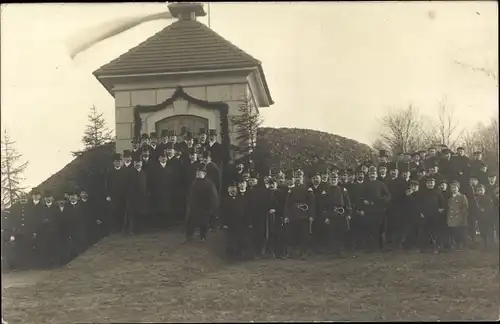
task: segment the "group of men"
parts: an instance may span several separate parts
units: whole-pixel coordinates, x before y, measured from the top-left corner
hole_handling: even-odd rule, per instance
[[[2,211],[2,267],[12,269],[50,268],[65,264],[109,233],[109,222],[106,216],[105,205],[97,206],[95,201],[91,201],[86,191],[67,190],[63,196],[55,198],[50,190],[45,191],[43,197],[38,189],[33,189],[30,197],[22,193],[17,202],[8,209]]]
[[[192,133],[184,129],[178,137],[174,132],[163,130],[159,139],[156,133],[145,134],[132,142],[133,149],[115,155],[105,180],[106,198],[92,197],[90,205],[87,192],[70,190],[60,199],[55,200],[50,191],[45,192],[43,197],[34,189],[31,200],[24,196],[2,215],[2,243],[4,247],[3,260],[15,267],[53,266],[65,263],[111,232],[135,233],[148,228],[164,228],[177,224],[186,225],[186,242],[191,241],[198,227],[201,240],[205,240],[210,229],[223,229],[227,240],[226,250],[230,258],[245,259],[267,255],[286,258],[291,255],[306,257],[309,252],[341,254],[344,249],[380,249],[387,245],[400,248],[419,248],[423,251],[430,249],[435,252],[448,248],[462,248],[481,237],[485,246],[494,241],[498,242],[498,186],[495,174],[489,173],[480,152],[475,152],[470,160],[460,147],[454,155],[448,148],[431,147],[426,151],[400,154],[391,162],[386,151],[380,151],[377,163],[365,162],[351,169],[328,168],[316,157],[304,169],[282,170],[259,175],[251,158],[223,165],[224,153],[215,130],[200,129],[195,139]]]
[[[309,252],[341,254],[342,250],[360,249],[365,250],[381,249],[387,246],[405,249],[418,248],[422,251],[439,251],[452,248],[461,249],[481,236],[484,247],[498,241],[498,186],[495,173],[488,173],[481,152],[475,152],[472,160],[465,156],[463,148],[459,147],[455,155],[447,148],[430,147],[427,151],[399,154],[395,161],[390,161],[386,151],[380,151],[378,163],[365,162],[354,169],[340,170],[335,167],[328,171],[317,158],[307,168],[305,178],[303,170],[277,171],[275,175],[262,178],[251,170],[246,171],[243,164],[237,164],[237,175],[222,198],[221,205],[223,226],[227,232],[227,253],[231,258],[246,259],[267,254],[277,257],[287,257],[291,254],[305,258]]]

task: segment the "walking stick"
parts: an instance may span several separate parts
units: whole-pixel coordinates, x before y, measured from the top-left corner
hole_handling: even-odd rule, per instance
[[[310,220],[309,221],[309,235],[312,235],[312,222],[314,221]]]

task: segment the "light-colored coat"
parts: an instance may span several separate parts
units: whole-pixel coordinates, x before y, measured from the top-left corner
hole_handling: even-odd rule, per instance
[[[447,225],[450,227],[462,227],[468,225],[468,201],[466,196],[460,193],[454,197],[452,195],[448,201]]]

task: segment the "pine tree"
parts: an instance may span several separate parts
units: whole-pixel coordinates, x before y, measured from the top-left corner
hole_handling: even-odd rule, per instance
[[[14,147],[15,141],[11,140],[11,139],[6,130],[5,129],[1,145],[1,186],[2,206],[7,208],[14,203],[21,193],[27,189],[20,184],[24,179],[22,176],[26,169],[29,162],[18,163],[22,156]]]
[[[237,134],[236,138],[237,142],[234,147],[239,154],[246,155],[251,154],[255,150],[257,138],[258,129],[263,122],[252,100],[248,95],[244,95],[243,103],[238,107],[239,114],[231,117],[231,121],[235,128]]]
[[[73,152],[73,156],[79,156],[84,152],[90,149],[101,146],[113,140],[112,131],[106,127],[106,123],[103,117],[103,113],[99,113],[94,105],[93,105],[88,116],[88,123],[85,129],[82,141],[85,147],[83,151]]]

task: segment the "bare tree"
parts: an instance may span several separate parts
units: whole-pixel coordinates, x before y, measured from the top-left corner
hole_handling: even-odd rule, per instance
[[[391,110],[384,116],[380,120],[380,131],[379,136],[374,143],[379,147],[384,147],[393,153],[402,152],[409,152],[417,150],[428,145],[432,138],[427,126],[429,124],[425,117],[420,114],[418,109],[410,104],[407,108],[395,110]]]
[[[479,150],[483,152],[483,156],[485,163],[490,167],[488,168],[497,170],[499,167],[499,125],[498,118],[492,117],[488,124],[479,123],[473,131],[466,132],[462,138],[461,142],[468,155],[472,155],[473,151]]]
[[[2,206],[7,207],[14,203],[21,193],[25,191],[26,188],[22,186],[23,174],[27,168],[28,162],[21,163],[19,162],[22,156],[14,147],[15,143],[10,137],[5,129],[1,145],[1,184]]]
[[[113,140],[112,131],[106,127],[106,123],[103,117],[103,113],[99,113],[94,105],[93,105],[88,116],[88,123],[84,132],[82,139],[84,146],[85,147],[83,151],[73,152],[73,156],[78,156],[82,153],[90,149],[101,146]]]
[[[438,103],[437,116],[437,120],[435,128],[435,132],[431,132],[435,137],[432,144],[443,144],[451,148],[455,148],[457,144],[462,136],[464,131],[459,129],[459,122],[455,115],[455,111],[453,107],[446,103],[446,98],[444,98]]]

